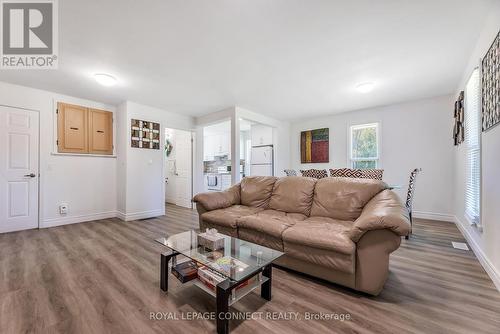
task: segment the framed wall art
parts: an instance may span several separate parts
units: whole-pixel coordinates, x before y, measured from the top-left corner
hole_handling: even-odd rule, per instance
[[[455,103],[454,116],[454,124],[453,133],[454,145],[457,146],[461,144],[464,140],[465,136],[464,131],[464,91],[461,91]]]
[[[131,147],[136,148],[153,149],[160,150],[160,124],[148,121],[139,120],[135,119],[131,119]]]
[[[329,128],[323,128],[319,129],[305,131],[301,132],[300,144],[301,158],[301,163],[324,163],[329,162]]]
[[[482,130],[485,131],[500,123],[500,30],[491,46],[482,60],[481,65],[481,84],[482,126]]]

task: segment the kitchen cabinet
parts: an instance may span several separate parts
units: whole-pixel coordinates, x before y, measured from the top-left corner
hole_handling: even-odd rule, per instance
[[[231,156],[231,142],[230,133],[219,133],[221,134],[208,135],[203,137],[204,147],[204,161],[209,161],[214,160],[215,157],[227,155],[229,160]]]
[[[203,137],[204,149],[204,161],[210,161],[214,160],[214,156],[215,150],[214,151],[215,143],[215,136],[205,136]]]
[[[273,145],[273,127],[257,124],[256,125],[252,125],[251,130],[251,145],[254,146]]]
[[[222,134],[216,135],[216,141],[217,145],[216,146],[216,150],[217,150],[215,155],[221,156],[224,155],[228,155],[230,158],[230,149],[231,141],[230,134],[228,133],[224,133]]]

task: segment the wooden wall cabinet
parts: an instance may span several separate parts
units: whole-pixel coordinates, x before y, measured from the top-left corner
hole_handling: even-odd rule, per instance
[[[59,153],[96,154],[109,155],[113,154],[113,115],[111,112],[83,107],[81,106],[63,103],[58,102],[57,113],[58,134],[57,145]]]
[[[63,153],[88,153],[88,109],[80,106],[62,103],[58,103],[58,142],[57,140],[58,148],[58,152]]]
[[[94,154],[113,154],[113,113],[106,111],[93,109],[89,109],[89,153]]]

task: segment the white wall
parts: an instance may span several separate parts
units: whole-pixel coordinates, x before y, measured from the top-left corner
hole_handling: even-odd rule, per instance
[[[116,170],[117,208],[118,215],[123,219],[126,211],[127,185],[126,178],[127,180],[127,149],[130,144],[128,143],[127,136],[129,136],[129,132],[127,132],[128,126],[130,123],[127,116],[127,103],[123,101],[117,108],[115,115],[115,123],[117,130],[115,147],[115,151],[117,156]]]
[[[454,173],[453,158],[453,147],[451,131],[453,96],[443,96],[434,98],[394,105],[337,114],[327,117],[299,121],[292,123],[290,132],[291,160],[291,167],[296,170],[312,168],[328,169],[333,167],[338,168],[349,167],[349,129],[351,125],[379,122],[380,126],[380,168],[384,169],[384,180],[390,184],[403,185],[403,189],[398,191],[401,197],[405,198],[410,171],[418,167],[423,169],[417,180],[417,187],[414,202],[414,211],[416,216],[445,220],[453,220],[453,177]],[[300,132],[306,130],[328,127],[330,132],[330,163],[300,164]]]
[[[0,82],[0,104],[13,107],[30,109],[38,111],[40,116],[40,226],[45,227],[96,219],[106,218],[114,216],[116,211],[116,159],[112,157],[95,157],[85,156],[55,155],[56,149],[56,130],[55,126],[56,118],[56,105],[58,101],[70,103],[107,110],[114,112],[116,107],[96,102],[58,94],[46,91]],[[69,203],[69,213],[65,215],[60,215],[58,210],[61,203]]]
[[[455,150],[455,163],[457,167],[455,177],[455,201],[454,209],[457,225],[465,235],[485,269],[500,291],[500,178],[498,174],[500,163],[500,126],[496,126],[490,130],[482,133],[482,153],[481,211],[482,232],[467,223],[464,217],[465,189],[466,184],[465,179],[466,153],[464,143]],[[500,28],[500,2],[496,2],[493,6],[489,16],[486,21],[475,48],[472,53],[468,65],[464,71],[461,81],[457,89],[457,93],[465,88],[465,84],[474,68],[478,66],[480,58],[484,56],[494,39]]]
[[[188,130],[193,129],[194,121],[192,117],[182,115],[128,101],[117,108],[119,112],[118,131],[122,135],[126,132],[126,137],[118,142],[119,149],[117,151],[119,167],[118,174],[118,190],[126,189],[126,198],[119,198],[119,210],[118,215],[121,219],[128,220],[140,219],[163,215],[165,211],[165,185],[164,181],[165,173],[165,156],[162,144],[159,150],[134,148],[130,146],[131,119],[138,119],[160,123],[160,143],[164,142],[164,127]]]

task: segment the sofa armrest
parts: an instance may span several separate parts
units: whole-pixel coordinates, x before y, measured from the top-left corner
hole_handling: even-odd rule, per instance
[[[386,189],[375,196],[369,201],[363,209],[361,214],[354,223],[352,228],[349,233],[350,239],[357,243],[366,232],[373,230],[388,229],[400,236],[406,236],[410,231],[410,224],[408,212],[397,195],[391,190]]]
[[[204,209],[208,211],[230,207],[230,206],[240,204],[240,183],[232,186],[225,191],[200,193],[194,196],[193,201],[203,206]]]

